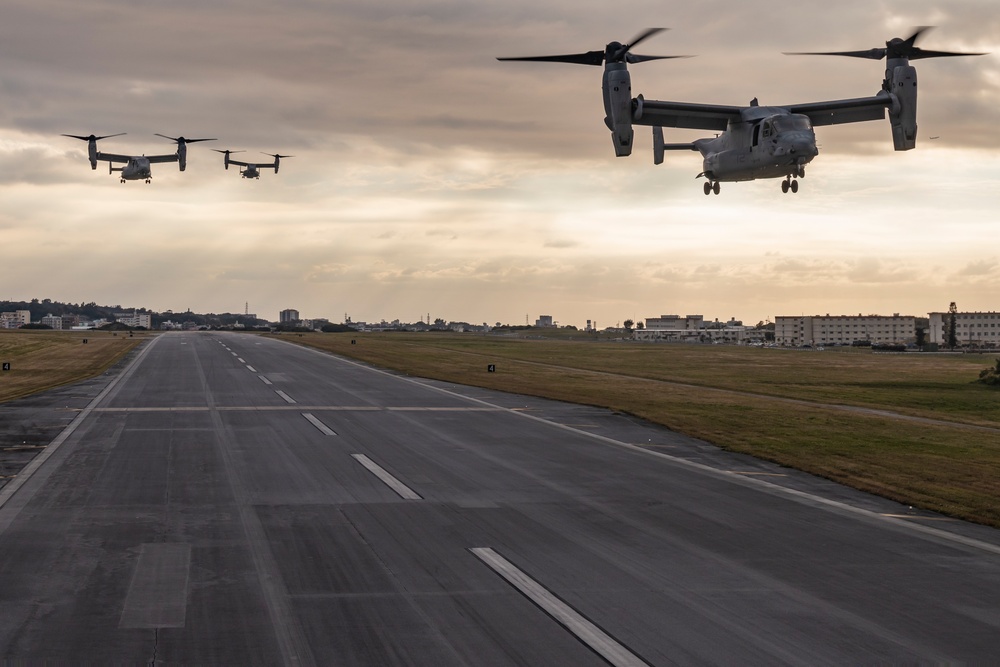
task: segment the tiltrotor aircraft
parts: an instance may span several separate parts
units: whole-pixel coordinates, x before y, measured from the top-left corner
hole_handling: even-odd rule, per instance
[[[211,141],[216,139],[187,139],[183,137],[174,138],[157,133],[155,135],[174,141],[177,145],[177,151],[169,155],[133,156],[99,152],[96,142],[102,139],[124,135],[124,133],[97,137],[93,134],[86,136],[65,134],[61,135],[79,139],[88,142],[89,158],[92,169],[96,170],[98,161],[109,161],[109,173],[120,172],[120,182],[124,183],[128,180],[144,180],[147,184],[151,182],[151,164],[156,163],[178,162],[180,171],[186,170],[187,144],[204,141]],[[113,163],[124,163],[123,167],[114,167]]]
[[[274,158],[274,163],[262,164],[251,163],[233,160],[229,157],[233,154],[245,151],[237,151],[213,149],[215,151],[224,154],[224,164],[227,171],[231,164],[243,167],[240,171],[241,177],[246,178],[259,179],[260,175],[260,169],[268,169],[273,168],[276,175],[278,172],[281,158],[290,158],[295,156],[275,154],[262,153]]]
[[[914,44],[927,27],[920,27],[907,39],[894,38],[884,47],[861,51],[789,54],[794,55],[837,55],[887,61],[882,89],[871,97],[775,106],[760,106],[755,98],[748,107],[647,100],[641,94],[632,99],[628,64],[670,57],[633,55],[630,51],[637,44],[664,29],[649,29],[634,39],[631,44],[609,43],[604,51],[593,51],[582,54],[517,58],[501,58],[497,60],[562,62],[604,66],[603,91],[606,118],[617,156],[630,156],[633,143],[633,125],[653,126],[654,162],[660,164],[666,150],[688,150],[701,152],[704,169],[695,178],[705,178],[704,193],[720,193],[720,182],[747,181],[762,178],[782,178],[782,192],[798,192],[797,179],[805,176],[805,167],[818,153],[813,127],[882,119],[888,114],[895,151],[911,150],[916,144],[917,75],[909,61],[926,58],[984,54],[922,50]],[[721,134],[687,143],[664,143],[662,127],[715,130]]]

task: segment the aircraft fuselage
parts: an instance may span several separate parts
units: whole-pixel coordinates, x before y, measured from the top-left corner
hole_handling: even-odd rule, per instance
[[[125,180],[149,180],[151,177],[151,169],[149,160],[145,157],[132,157],[121,169],[121,178]]]
[[[781,108],[751,106],[741,111],[741,120],[730,122],[725,132],[714,138],[695,140],[693,144],[703,157],[704,176],[711,181],[731,182],[800,175],[803,169],[818,153],[814,131],[808,116],[793,113]]]

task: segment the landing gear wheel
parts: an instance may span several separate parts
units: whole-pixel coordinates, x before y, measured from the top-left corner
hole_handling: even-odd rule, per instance
[[[712,184],[712,190],[716,196],[720,193],[720,185],[718,181],[717,181]]]
[[[704,193],[705,195],[709,195],[712,191],[712,185],[710,182],[706,181],[704,184]]]
[[[798,189],[798,183],[796,180],[792,180],[794,181],[791,181],[790,188],[792,193],[797,193]]]
[[[788,180],[782,181],[781,188],[781,189],[783,193],[788,193],[790,186],[790,184]]]

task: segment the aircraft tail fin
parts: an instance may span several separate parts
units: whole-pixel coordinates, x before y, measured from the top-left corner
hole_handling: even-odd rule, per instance
[[[664,143],[662,127],[658,126],[652,126],[653,140],[654,164],[658,165],[663,163],[664,159],[664,151],[694,151],[698,150],[694,143]]]

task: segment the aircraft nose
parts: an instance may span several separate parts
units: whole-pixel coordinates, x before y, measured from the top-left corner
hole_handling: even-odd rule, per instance
[[[779,153],[799,158],[808,157],[814,157],[819,154],[813,137],[803,133],[784,137],[779,149]]]

